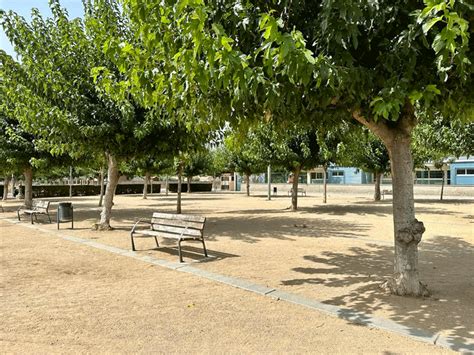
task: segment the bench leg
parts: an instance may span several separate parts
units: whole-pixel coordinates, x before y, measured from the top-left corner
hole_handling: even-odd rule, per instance
[[[155,242],[156,242],[156,246],[159,247],[159,244],[156,236],[154,236]]]
[[[31,218],[31,224],[34,224],[33,217],[34,214],[32,214],[34,213],[30,214]],[[36,215],[35,216],[36,218]]]
[[[17,210],[17,214],[19,222],[21,220],[20,216],[20,212],[21,211]]]
[[[204,240],[204,238],[202,238],[201,241],[203,245],[203,248],[205,257],[208,257],[208,255]]]
[[[47,213],[49,221],[49,223],[52,223],[51,218],[49,214],[50,213]]]
[[[136,251],[133,237],[133,232],[130,234],[131,238],[132,251]]]
[[[183,240],[179,239],[178,242],[178,249],[179,259],[182,264],[183,261],[181,247],[181,241]]]

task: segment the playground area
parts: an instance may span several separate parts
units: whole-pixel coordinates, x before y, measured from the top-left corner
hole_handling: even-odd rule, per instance
[[[269,202],[263,193],[247,197],[242,194],[226,193],[205,193],[183,194],[183,213],[201,215],[207,218],[204,235],[210,257],[204,259],[200,243],[184,242],[184,263],[203,272],[222,275],[308,299],[392,321],[416,332],[420,330],[446,339],[450,349],[426,343],[386,330],[366,326],[274,298],[263,296],[191,274],[182,272],[74,242],[75,238],[123,250],[130,250],[130,228],[138,218],[150,218],[153,212],[175,213],[176,195],[152,194],[145,200],[138,196],[122,195],[114,198],[112,231],[100,232],[90,230],[100,214],[96,197],[51,199],[52,224],[43,216],[32,226],[28,219],[17,222],[15,211],[20,202],[12,200],[2,204],[6,211],[1,214],[2,318],[0,347],[6,352],[104,352],[237,353],[313,352],[324,353],[446,353],[453,350],[474,348],[474,201],[468,188],[465,196],[446,196],[445,201],[439,201],[435,192],[416,197],[417,218],[425,223],[426,231],[420,244],[419,263],[420,275],[433,294],[428,298],[411,298],[388,295],[378,286],[392,271],[393,245],[392,198],[377,202],[371,201],[369,194],[356,190],[329,195],[326,205],[318,192],[299,198],[299,212],[290,212],[288,196],[274,196]],[[176,241],[160,240],[160,248],[156,248],[153,238],[136,239],[137,254],[170,263],[178,263]],[[61,224],[59,232],[54,222],[57,203],[70,200],[74,206],[74,230],[67,223]]]

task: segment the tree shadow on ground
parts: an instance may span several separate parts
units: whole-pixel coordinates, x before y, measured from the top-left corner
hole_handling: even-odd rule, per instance
[[[289,240],[293,241],[299,238],[330,238],[335,237],[356,239],[364,236],[370,226],[360,223],[356,225],[348,222],[311,217],[312,218],[302,218],[299,216],[294,218],[283,215],[279,216],[267,216],[250,213],[244,215],[210,218],[206,228],[206,238],[210,240],[215,240],[225,238],[250,243],[256,243],[262,240],[267,239]]]
[[[315,284],[333,288],[351,288],[341,296],[320,300],[326,303],[353,309],[370,315],[382,309],[388,309],[390,314],[389,318],[412,329],[412,333],[418,335],[417,329],[423,329],[431,333],[450,332],[445,336],[454,349],[459,349],[460,344],[471,344],[474,351],[474,309],[473,305],[474,293],[474,246],[460,238],[444,236],[436,236],[420,245],[420,272],[423,282],[427,283],[433,294],[428,298],[399,297],[387,294],[379,288],[380,283],[392,273],[393,247],[371,244],[361,247],[352,247],[349,253],[343,253],[327,251],[320,256],[310,255],[304,256],[304,259],[314,263],[315,267],[299,267],[292,269],[305,276],[301,278],[281,281],[283,285],[290,286],[308,284]],[[357,317],[357,323],[367,324],[363,317]],[[351,317],[343,310],[340,315],[343,319]]]
[[[298,209],[301,213],[324,214],[342,216],[349,214],[360,215],[369,215],[382,217],[392,215],[393,210],[391,201],[376,201],[372,202],[352,202],[346,205],[338,204],[317,205],[312,207],[303,207]],[[416,213],[425,214],[433,214],[456,215],[461,213],[449,211],[442,209],[426,206],[416,206]]]

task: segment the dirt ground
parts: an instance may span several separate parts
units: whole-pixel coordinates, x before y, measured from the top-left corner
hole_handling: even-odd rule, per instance
[[[1,215],[1,286],[2,300],[0,332],[2,352],[194,352],[271,353],[292,352],[345,353],[380,352],[415,353],[442,352],[446,350],[383,331],[349,324],[345,321],[294,305],[274,300],[210,281],[83,246],[2,220],[14,218],[15,200],[3,204],[7,211]],[[451,199],[441,202],[429,197],[416,201],[417,217],[425,223],[426,231],[420,247],[420,272],[433,294],[430,298],[418,299],[386,295],[377,286],[391,272],[393,255],[391,200],[376,203],[357,195],[332,195],[325,206],[318,195],[299,198],[300,211],[291,213],[287,208],[290,202],[287,197],[276,197],[269,201],[263,196],[247,196],[230,194],[183,194],[183,213],[201,214],[208,218],[206,225],[207,246],[213,258],[203,259],[199,243],[185,246],[185,260],[202,269],[247,280],[326,303],[351,308],[394,321],[411,328],[442,334],[452,342],[474,343],[474,203],[472,199]],[[130,248],[129,230],[136,218],[149,217],[153,211],[175,212],[175,196],[151,195],[147,201],[137,196],[118,196],[115,200],[113,223],[115,230],[108,232],[96,232],[89,230],[99,215],[96,198],[73,198],[75,222],[74,231],[63,224],[60,229],[68,234],[123,248]],[[177,262],[177,251],[173,241],[164,241],[165,248],[155,249],[153,240],[147,238],[136,241],[140,253]],[[42,228],[56,230],[56,224],[41,223]],[[66,199],[52,199],[53,214],[58,202]]]

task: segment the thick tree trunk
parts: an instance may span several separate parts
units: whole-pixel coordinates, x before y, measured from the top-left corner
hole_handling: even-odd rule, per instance
[[[423,223],[415,219],[414,196],[413,161],[411,151],[411,135],[416,123],[413,105],[407,100],[398,122],[389,124],[381,120],[376,122],[366,119],[357,111],[352,114],[354,118],[365,125],[381,138],[388,149],[391,165],[393,196],[393,212],[395,249],[394,274],[383,286],[391,292],[398,295],[425,296],[429,294],[427,288],[420,281],[418,269],[418,245],[425,230]]]
[[[291,211],[297,211],[298,203],[298,184],[300,172],[300,168],[298,168],[291,172],[293,172],[292,194],[292,200]]]
[[[180,165],[178,175],[177,194],[177,214],[181,214],[182,212],[181,199],[182,181],[182,176],[181,167]]]
[[[250,196],[250,174],[245,174],[246,186],[246,195],[249,196]],[[234,182],[237,184],[237,181]]]
[[[5,202],[8,198],[9,185],[10,183],[11,177],[12,176],[9,175],[5,176],[4,181],[3,199]]]
[[[104,189],[105,191],[104,180],[104,169],[102,166],[100,169],[99,183],[100,185],[100,195],[98,207],[102,207],[103,203]]]
[[[150,173],[148,172],[145,173],[144,181],[143,194],[142,198],[145,199],[147,199],[148,189],[148,183],[150,179]]]
[[[25,206],[30,207],[32,206],[33,197],[32,196],[32,189],[33,175],[33,171],[31,167],[27,167],[23,172],[25,180],[25,185],[24,204]]]
[[[395,241],[395,256],[394,275],[393,279],[388,281],[387,285],[392,292],[399,295],[409,295],[418,296],[427,295],[427,291],[425,286],[420,281],[418,269],[418,245],[425,230],[423,223],[415,219],[413,180],[413,163],[410,145],[411,141],[411,137],[397,137],[389,149],[392,171],[393,201],[393,213]]]
[[[382,176],[383,174],[379,172],[376,172],[374,173],[375,177],[375,186],[374,201],[380,201],[381,199],[381,192],[380,188]]]
[[[188,176],[187,179],[187,193],[191,193],[191,181],[192,177],[190,176]]]
[[[110,222],[113,203],[113,200],[118,182],[119,176],[118,168],[118,164],[117,160],[115,156],[108,154],[108,182],[106,188],[104,199],[104,205],[100,216],[100,220],[98,224],[96,224],[96,229],[101,230],[111,230]]]
[[[323,203],[327,203],[327,167],[325,166],[324,165],[323,170]]]

